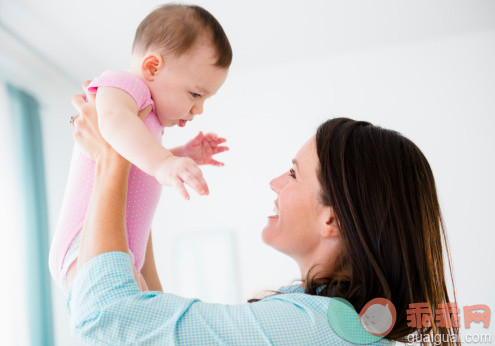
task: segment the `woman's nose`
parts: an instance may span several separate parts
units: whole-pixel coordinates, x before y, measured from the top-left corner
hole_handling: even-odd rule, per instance
[[[285,186],[288,182],[288,173],[284,173],[278,177],[271,180],[270,183],[270,188],[278,194]]]

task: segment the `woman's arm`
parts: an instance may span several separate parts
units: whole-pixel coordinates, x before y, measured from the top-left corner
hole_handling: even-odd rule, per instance
[[[87,81],[85,85],[87,103],[80,94],[71,99],[75,107],[79,110],[79,114],[74,123],[74,137],[86,154],[95,161],[95,178],[93,190],[88,207],[82,233],[80,251],[78,263],[78,270],[93,258],[105,252],[116,251],[129,252],[126,235],[125,218],[128,178],[131,164],[116,152],[104,139],[99,131],[95,103],[95,96],[87,91]],[[148,107],[139,113],[139,117],[143,119],[152,107]]]
[[[131,166],[129,162],[110,153],[105,153],[96,160],[96,172],[93,190],[88,207],[84,224],[82,234],[78,264],[78,270],[90,260],[100,254],[111,251],[120,251],[128,253],[129,251],[126,235],[125,214],[127,191],[128,177]]]
[[[153,247],[152,242],[152,234],[150,229],[149,239],[148,239],[147,245],[144,264],[141,270],[141,274],[145,280],[149,290],[152,291],[163,291],[158,275],[154,259]]]

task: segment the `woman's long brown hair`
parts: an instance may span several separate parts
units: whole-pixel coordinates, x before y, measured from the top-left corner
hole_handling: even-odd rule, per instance
[[[429,344],[424,340],[444,344],[459,344],[459,329],[455,327],[445,328],[438,326],[439,304],[450,302],[445,278],[443,246],[445,246],[455,302],[455,293],[450,255],[436,191],[434,176],[426,158],[414,143],[397,132],[381,128],[366,122],[343,118],[335,118],[322,123],[316,131],[316,146],[320,165],[317,174],[321,188],[320,203],[333,209],[340,227],[341,247],[332,274],[322,277],[312,273],[316,267],[312,267],[302,281],[307,294],[343,298],[350,302],[358,313],[371,298],[383,297],[393,302],[396,309],[396,322],[387,339],[405,342],[411,342],[411,334],[424,344]],[[408,326],[407,311],[409,304],[427,302],[431,312],[431,327],[417,328]],[[259,299],[252,299],[248,302],[255,302]]]

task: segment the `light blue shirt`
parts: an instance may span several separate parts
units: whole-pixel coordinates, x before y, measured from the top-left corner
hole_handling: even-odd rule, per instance
[[[273,296],[258,302],[230,305],[203,302],[198,299],[185,298],[173,294],[156,291],[141,292],[134,278],[130,256],[125,252],[115,251],[103,253],[92,259],[79,270],[69,290],[66,306],[71,317],[71,330],[74,337],[85,343],[111,345],[143,344],[150,345],[329,345],[350,344],[335,333],[328,322],[327,313],[329,302],[332,298],[305,294],[301,285],[284,286],[279,289],[283,294]],[[389,340],[380,340],[377,344],[391,344]]]

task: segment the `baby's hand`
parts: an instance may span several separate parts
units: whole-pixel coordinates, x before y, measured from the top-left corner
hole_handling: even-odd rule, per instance
[[[212,133],[207,133],[205,136],[201,131],[196,137],[184,145],[184,155],[192,159],[196,164],[201,165],[209,164],[217,166],[224,166],[224,163],[217,161],[212,158],[213,155],[229,150],[228,146],[217,146],[221,143],[226,142],[226,138],[219,138],[216,134]]]
[[[208,187],[203,177],[203,175],[200,169],[192,159],[185,157],[171,156],[163,161],[155,172],[155,177],[160,184],[175,187],[184,198],[188,200],[190,199],[188,192],[185,188],[184,183],[189,185],[201,195],[209,193]]]

